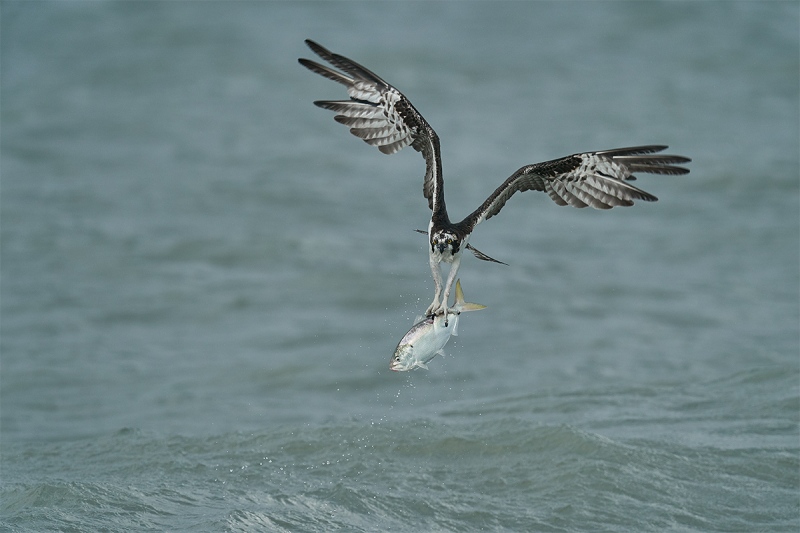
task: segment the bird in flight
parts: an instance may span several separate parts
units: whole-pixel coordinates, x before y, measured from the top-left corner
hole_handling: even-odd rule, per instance
[[[473,248],[469,241],[475,226],[499,213],[513,193],[531,190],[546,192],[557,205],[581,208],[589,206],[599,209],[633,205],[634,200],[657,201],[656,197],[630,184],[636,172],[669,175],[687,174],[689,170],[677,165],[690,162],[685,156],[659,154],[668,146],[652,145],[579,153],[553,160],[523,166],[506,179],[479,207],[460,221],[452,222],[448,215],[445,202],[439,137],[408,99],[394,87],[366,68],[352,60],[330,51],[311,40],[305,40],[310,49],[334,68],[303,58],[298,61],[308,69],[345,86],[350,100],[322,100],[313,102],[316,106],[334,111],[336,121],[350,128],[350,132],[386,154],[392,154],[409,145],[422,154],[426,165],[422,191],[432,213],[427,233],[429,240],[429,262],[435,284],[435,296],[425,315],[448,314],[447,301],[465,249],[472,251],[479,259],[502,263]],[[441,262],[450,263],[447,281],[442,284]]]

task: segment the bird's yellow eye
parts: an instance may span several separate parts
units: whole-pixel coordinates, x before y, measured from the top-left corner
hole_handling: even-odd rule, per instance
[[[452,238],[448,238],[446,242],[448,243],[446,244],[451,244],[453,243],[453,239]]]

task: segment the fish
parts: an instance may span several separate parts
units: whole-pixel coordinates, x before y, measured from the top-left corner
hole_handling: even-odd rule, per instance
[[[399,372],[422,368],[427,369],[427,363],[437,355],[443,355],[443,349],[452,335],[458,335],[457,329],[460,313],[484,309],[486,306],[465,301],[459,279],[456,283],[456,297],[454,306],[445,313],[433,316],[427,316],[415,323],[399,342],[390,362],[390,370]]]

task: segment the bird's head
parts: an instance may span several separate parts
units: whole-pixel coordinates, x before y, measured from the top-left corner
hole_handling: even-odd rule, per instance
[[[443,230],[441,230],[434,233],[431,242],[431,247],[432,251],[438,250],[441,255],[448,251],[453,255],[457,254],[459,250],[461,242],[457,235],[451,232]]]

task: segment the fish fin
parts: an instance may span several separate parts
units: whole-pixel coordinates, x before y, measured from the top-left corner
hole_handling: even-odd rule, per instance
[[[456,296],[455,303],[454,307],[458,307],[459,304],[463,304],[465,303],[463,291],[461,287],[460,281],[460,277],[456,283]]]
[[[462,306],[461,312],[469,311],[473,311],[485,309],[487,306],[479,304],[474,303],[470,303],[466,302]]]
[[[486,308],[486,306],[480,304],[472,303],[465,302],[462,287],[461,289],[460,279],[458,279],[456,283],[456,300],[453,308],[459,313],[461,312],[470,311],[480,310]]]
[[[427,365],[427,363],[419,362],[417,363],[417,367],[427,370],[429,369]]]

